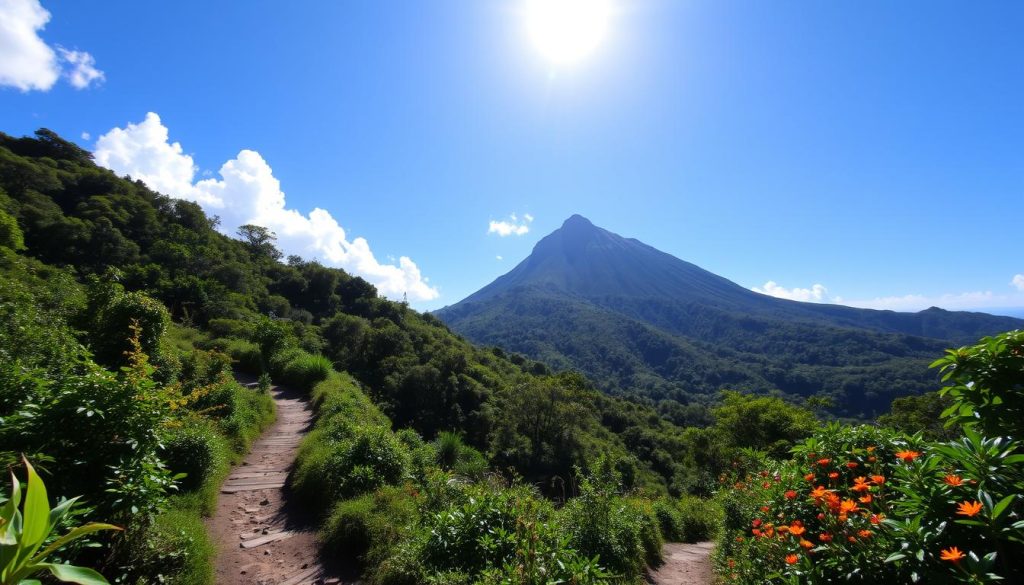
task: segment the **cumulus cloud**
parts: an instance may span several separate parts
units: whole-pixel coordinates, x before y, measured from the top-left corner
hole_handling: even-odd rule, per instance
[[[93,56],[87,52],[74,50],[69,50],[62,47],[58,47],[62,60],[71,66],[71,69],[64,73],[69,82],[77,89],[83,89],[88,88],[93,82],[100,83],[105,80],[105,74],[95,67],[95,60]]]
[[[769,280],[763,287],[754,287],[750,290],[763,294],[779,298],[805,302],[835,302],[836,300],[829,297],[827,288],[820,284],[814,284],[809,288],[797,288],[788,289],[773,281]]]
[[[279,247],[286,253],[320,260],[326,264],[343,268],[366,279],[375,285],[382,294],[397,299],[406,294],[411,301],[432,300],[439,294],[410,258],[401,256],[396,264],[383,264],[376,259],[366,239],[359,237],[350,240],[341,225],[325,209],[315,208],[308,215],[287,207],[285,195],[270,166],[258,152],[246,149],[220,167],[219,177],[195,181],[197,168],[192,157],[185,153],[180,143],[169,141],[169,132],[156,113],[148,113],[142,122],[113,129],[98,138],[94,155],[98,164],[147,183],[151,188],[171,196],[198,202],[207,212],[220,216],[222,229],[230,235],[242,224],[254,224],[266,227],[277,234]]]
[[[68,50],[58,46],[56,51],[38,35],[50,19],[52,15],[36,0],[0,0],[0,86],[10,86],[26,92],[33,90],[47,91],[52,88],[64,70],[63,65],[67,64],[71,68],[63,74],[76,89],[88,88],[92,83],[104,81],[104,73],[96,68],[93,56],[84,51]]]
[[[80,134],[82,139],[87,141],[91,139],[91,135],[88,131],[84,131]]]
[[[507,220],[498,221],[492,220],[489,222],[488,234],[494,233],[501,237],[505,237],[513,235],[518,236],[522,236],[529,232],[529,226],[534,220],[533,216],[529,214],[524,214],[521,219],[513,212]]]
[[[1013,277],[1010,284],[1018,290],[1024,292],[1024,274],[1018,274]]]
[[[58,79],[61,71],[56,52],[37,35],[50,19],[50,13],[41,6],[38,0],[5,0],[0,3],[0,85],[16,87],[22,91],[39,90],[49,90]]]

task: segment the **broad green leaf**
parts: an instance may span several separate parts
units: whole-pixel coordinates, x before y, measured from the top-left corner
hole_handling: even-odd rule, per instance
[[[45,485],[26,458],[24,462],[28,475],[28,485],[25,498],[22,541],[23,545],[32,546],[42,541],[48,534],[50,509]]]
[[[89,568],[62,564],[52,564],[46,563],[38,566],[47,568],[58,579],[65,582],[76,583],[82,585],[109,585],[109,582],[100,574],[94,570]]]
[[[75,528],[49,545],[35,557],[36,562],[40,561],[50,554],[68,543],[88,534],[105,530],[112,530],[119,531],[123,529],[115,525],[100,523],[91,523]]]
[[[1014,500],[1017,496],[1015,494],[1011,494],[1002,499],[999,503],[994,506],[992,513],[992,519],[995,520],[1001,515]]]

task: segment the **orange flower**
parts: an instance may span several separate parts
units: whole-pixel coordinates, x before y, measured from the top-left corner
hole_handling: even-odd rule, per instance
[[[969,502],[965,501],[958,504],[958,509],[957,514],[972,517],[978,514],[982,510],[982,505],[979,501]]]
[[[963,554],[956,546],[941,550],[941,560],[950,561],[955,563],[967,556]]]
[[[793,490],[787,490],[784,494],[786,498],[791,500],[796,498],[797,496],[797,492]]]
[[[867,482],[867,479],[864,477],[858,477],[854,479],[854,484],[851,489],[856,492],[862,492],[870,490],[870,486]]]
[[[944,482],[948,485],[952,487],[956,487],[961,486],[963,482],[962,478],[958,475],[945,475]]]
[[[818,499],[823,498],[829,493],[827,489],[823,486],[819,486],[809,493],[813,498]]]
[[[813,543],[807,540],[803,539],[802,538],[799,542],[800,546],[804,548],[805,549],[810,549],[814,547]]]
[[[795,536],[800,536],[805,533],[806,529],[802,526],[795,523],[789,526],[789,533]]]
[[[815,474],[813,472],[806,474],[804,477],[805,480],[809,482],[813,482],[815,478]]]
[[[874,525],[877,525],[881,523],[882,519],[884,519],[884,514],[872,514],[869,519],[870,523]]]
[[[870,446],[866,447],[866,452],[870,453],[874,452],[876,448],[875,446]]]
[[[760,536],[762,533],[760,529],[756,528],[752,529],[752,534],[755,536]]]
[[[762,526],[760,525],[764,522],[760,519],[754,519],[752,523],[752,526],[756,528]]]
[[[846,463],[846,466],[850,469],[854,469],[859,466],[859,463],[851,461]]]
[[[840,507],[840,511],[844,513],[855,512],[858,510],[857,503],[851,499],[846,499],[841,502]]]
[[[885,476],[879,475],[872,475],[871,478],[872,482],[880,486],[884,484],[886,480]]]
[[[865,539],[870,538],[873,534],[870,530],[864,529],[863,529],[858,532],[858,534],[860,537]]]
[[[798,562],[799,558],[796,554],[790,554],[785,557],[785,562],[790,565],[795,564]]]
[[[920,453],[915,451],[909,450],[903,450],[905,451],[900,451],[895,454],[896,457],[901,460],[905,463],[910,463],[915,459],[920,456]]]
[[[829,478],[835,480],[833,479],[837,479],[839,477],[839,473],[837,472],[830,472],[828,475]]]
[[[788,532],[790,528],[786,525],[780,525],[782,526],[778,526],[776,530],[777,530],[779,534],[784,534]]]
[[[829,464],[832,460],[825,458],[817,460],[817,464],[821,466],[825,466]]]
[[[822,542],[826,543],[831,542],[833,538],[831,534],[827,533],[821,533],[818,538]]]
[[[770,481],[766,481],[762,483],[762,488],[765,489],[769,489],[771,486],[772,485]]]
[[[872,502],[873,498],[871,494],[867,494],[857,499],[859,500],[858,501],[862,503],[867,504]]]
[[[761,509],[762,512],[767,513],[770,511],[770,507],[766,506],[762,506]]]

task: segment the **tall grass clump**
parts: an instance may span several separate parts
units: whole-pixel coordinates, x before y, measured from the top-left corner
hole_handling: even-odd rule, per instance
[[[333,370],[331,361],[323,355],[315,354],[310,354],[303,352],[284,365],[283,370],[280,375],[281,382],[299,388],[310,388],[327,379]]]

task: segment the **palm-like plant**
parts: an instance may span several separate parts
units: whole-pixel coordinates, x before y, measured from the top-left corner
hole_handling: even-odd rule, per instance
[[[28,480],[23,506],[21,485],[12,472],[12,486],[10,498],[0,507],[0,585],[36,585],[42,582],[33,576],[46,570],[57,580],[85,585],[105,585],[109,582],[93,569],[66,564],[45,562],[47,557],[73,541],[91,533],[104,530],[122,530],[110,524],[90,523],[77,527],[43,547],[57,526],[69,515],[78,498],[63,501],[51,510],[45,485],[28,461],[24,459]]]

